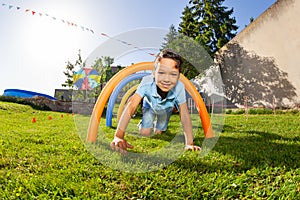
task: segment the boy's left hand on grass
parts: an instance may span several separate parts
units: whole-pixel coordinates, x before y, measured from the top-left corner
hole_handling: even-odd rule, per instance
[[[201,149],[201,147],[194,145],[186,145],[185,148],[185,150],[200,151]]]

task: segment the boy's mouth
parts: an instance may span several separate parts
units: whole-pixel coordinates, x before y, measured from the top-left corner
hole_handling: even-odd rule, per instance
[[[171,84],[166,84],[162,83],[161,86],[165,89],[169,89],[171,86]]]

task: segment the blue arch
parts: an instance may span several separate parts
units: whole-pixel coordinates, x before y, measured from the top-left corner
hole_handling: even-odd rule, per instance
[[[134,80],[140,79],[145,76],[148,75],[150,75],[150,73],[146,73],[142,72],[144,73],[135,73],[130,75],[123,79],[116,87],[113,91],[109,99],[108,106],[107,104],[106,117],[106,125],[107,127],[111,127],[112,125],[112,117],[114,105],[118,95],[124,86],[128,83]]]

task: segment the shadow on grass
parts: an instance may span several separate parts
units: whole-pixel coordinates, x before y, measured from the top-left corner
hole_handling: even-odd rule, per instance
[[[131,133],[132,134],[127,134],[129,142],[133,142],[132,144],[136,147],[133,149],[128,149],[127,155],[122,155],[121,153],[111,149],[110,144],[111,141],[104,135],[100,135],[95,143],[86,143],[86,146],[89,152],[93,154],[95,158],[99,160],[102,164],[113,169],[116,169],[120,171],[127,172],[142,173],[152,171],[156,171],[170,164],[184,153],[183,137],[181,135],[175,136],[172,134],[154,135],[150,138],[146,137],[145,139],[136,136],[135,134]],[[161,147],[156,143],[160,140],[163,140],[170,143],[165,146]],[[134,141],[138,141],[139,140],[140,144],[136,146],[134,145]],[[155,143],[149,142],[151,139]]]
[[[176,164],[180,165],[180,167],[185,168],[189,167],[189,169],[194,168],[196,171],[201,170],[210,170],[214,171],[218,170],[243,171],[253,168],[280,167],[287,170],[300,168],[300,153],[299,136],[291,137],[285,137],[274,133],[257,131],[239,131],[238,136],[234,134],[232,136],[220,136],[219,140],[208,157],[208,158],[205,157],[201,159],[181,159],[176,161]],[[234,127],[227,126],[224,128],[234,130]]]
[[[202,171],[213,170],[244,171],[253,168],[276,167],[280,167],[287,170],[292,169],[296,169],[300,167],[300,148],[299,141],[300,139],[298,135],[282,135],[268,131],[243,130],[243,127],[233,127],[225,124],[223,128],[224,132],[220,136],[216,144],[210,153],[202,158],[195,152],[188,152],[186,157],[182,156],[178,159],[165,157],[163,162],[165,166],[173,161],[175,165],[179,165],[180,168],[191,170]],[[171,123],[167,132],[161,135],[152,135],[150,139],[165,141],[169,142],[173,140],[178,129],[178,124]],[[146,164],[155,163],[160,160],[159,155],[153,155],[149,157],[140,157],[138,163],[146,162]],[[130,155],[122,160],[119,160],[126,163],[132,162],[136,159],[135,155]],[[195,144],[201,145],[204,139],[200,133],[195,138]],[[184,144],[184,136],[182,135],[175,139],[176,143]],[[129,143],[138,133],[132,135],[129,133],[128,136],[134,137],[129,139]],[[131,153],[139,153],[134,151]],[[192,156],[188,154],[194,154]]]

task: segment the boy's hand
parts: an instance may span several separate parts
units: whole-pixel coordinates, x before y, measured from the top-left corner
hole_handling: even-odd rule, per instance
[[[201,147],[194,145],[186,145],[185,148],[185,150],[200,151],[201,149]]]
[[[127,152],[127,148],[133,149],[135,147],[130,144],[124,139],[120,138],[116,136],[114,136],[114,138],[110,145],[113,151],[114,149],[117,152],[121,152],[124,156]]]

